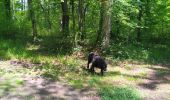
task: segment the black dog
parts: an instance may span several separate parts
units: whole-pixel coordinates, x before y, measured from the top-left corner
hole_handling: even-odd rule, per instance
[[[92,63],[90,70],[91,71],[94,73],[95,72],[94,68],[97,67],[95,68],[100,68],[101,70],[101,75],[103,75],[104,71],[108,70],[107,69],[107,65],[103,58],[102,58],[98,55],[96,55],[96,54],[92,52],[92,54],[91,52],[88,56],[88,60],[87,69],[89,69],[89,64]]]

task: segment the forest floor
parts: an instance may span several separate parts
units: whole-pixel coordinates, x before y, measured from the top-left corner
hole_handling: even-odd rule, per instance
[[[99,97],[96,96],[96,91],[88,89],[75,89],[72,87],[67,85],[66,83],[49,80],[41,77],[38,71],[36,71],[36,72],[30,69],[25,69],[21,64],[17,63],[14,64],[15,61],[0,61],[0,68],[1,72],[0,83],[0,100],[66,100],[81,100],[79,99],[88,100],[99,100]]]
[[[41,70],[37,70],[30,68],[25,68],[26,64],[22,62],[15,60],[16,61],[12,60],[8,61],[0,61],[0,95],[0,100],[63,100],[67,99],[72,100],[99,100],[101,99],[97,92],[97,90],[88,88],[77,89],[67,84],[69,83],[62,81],[63,82],[56,81],[52,81],[48,79],[41,77]],[[108,72],[103,76],[101,80],[105,83],[107,82],[107,84],[115,86],[129,86],[134,88],[138,91],[141,96],[142,100],[169,100],[170,98],[170,72],[169,65],[149,65],[141,64],[134,62],[122,62],[118,65],[114,67],[110,64],[108,68]],[[98,76],[96,77],[100,77],[102,76]]]
[[[169,54],[170,50],[170,43],[162,44],[144,44],[118,45],[112,45],[111,49],[110,54],[106,55],[106,61],[108,64],[108,68],[106,73],[101,77],[99,69],[95,69],[96,73],[94,75],[89,72],[86,68],[87,62],[87,51],[82,52],[80,47],[74,50],[70,50],[70,47],[66,41],[61,41],[54,38],[54,40],[50,39],[43,40],[36,44],[34,44],[21,38],[16,40],[6,39],[0,39],[0,100],[66,100],[107,100],[170,100],[170,58]]]

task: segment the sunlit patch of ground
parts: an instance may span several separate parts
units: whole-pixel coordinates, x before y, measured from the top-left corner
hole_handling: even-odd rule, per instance
[[[170,95],[170,71],[169,67],[167,67],[160,65],[141,64],[135,63],[137,64],[131,63],[123,63],[123,66],[121,62],[120,64],[116,65],[117,66],[111,65],[109,65],[108,71],[102,81],[105,83],[115,86],[132,86],[136,88],[140,93],[141,94],[143,99],[146,100],[168,100]]]
[[[23,100],[25,96],[28,100],[37,99],[35,100],[50,99],[79,99],[79,98],[91,100],[99,100],[101,96],[103,100],[104,99],[110,99],[106,96],[113,96],[118,100],[123,95],[118,95],[123,93],[125,97],[123,98],[135,99],[139,99],[141,98],[145,100],[168,100],[170,93],[170,70],[168,66],[147,64],[135,62],[118,62],[117,64],[113,63],[109,63],[108,67],[107,72],[104,73],[104,77],[100,75],[100,70],[95,68],[96,72],[93,76],[86,68],[86,61],[75,57],[69,56],[66,57],[62,57],[58,59],[54,59],[50,64],[33,64],[29,62],[23,61],[11,60],[13,61],[0,61],[0,76],[1,74],[0,80],[1,84],[0,85],[1,90],[0,91],[0,98],[3,100],[7,100],[11,99],[15,97],[19,100]],[[132,97],[128,97],[129,94]],[[50,81],[49,79],[54,80]],[[116,92],[119,90],[119,93]],[[100,97],[98,96],[100,93]]]
[[[87,100],[100,100],[95,90],[87,89],[76,89],[70,86],[69,87],[67,83],[63,83],[49,80],[45,78],[41,77],[42,71],[37,71],[37,69],[35,70],[32,66],[31,70],[30,68],[24,68],[23,64],[19,63],[17,64],[12,61],[0,61],[0,100],[58,100],[56,99],[63,100],[80,100],[78,99]]]
[[[126,64],[125,66],[119,69],[119,70],[124,77],[128,80],[128,83],[134,83],[133,85],[138,89],[143,97],[144,100],[168,100],[170,95],[170,71],[169,67],[167,67],[159,65],[153,65],[135,64]]]

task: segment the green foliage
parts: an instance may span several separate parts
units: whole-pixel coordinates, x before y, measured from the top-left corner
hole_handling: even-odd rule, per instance
[[[18,42],[18,40],[14,41],[9,39],[10,40],[4,40],[0,39],[0,44],[3,44],[1,45],[0,46],[0,51],[1,49],[0,54],[2,55],[1,58],[19,58],[17,59],[22,58],[24,58],[28,56],[29,54],[29,52],[26,52],[25,47],[26,45],[23,40],[21,43],[20,39]]]
[[[115,40],[124,41],[126,41],[123,39],[134,41],[136,38],[136,28],[141,28],[141,33],[142,31],[141,38],[144,39],[148,39],[153,38],[155,41],[155,38],[160,38],[161,41],[165,39],[165,38],[168,40],[170,36],[168,33],[169,33],[169,20],[170,22],[169,10],[170,4],[168,0],[166,1],[162,1],[158,0],[154,1],[149,1],[129,0],[116,0],[113,2],[112,11],[112,26],[111,39]],[[33,1],[33,8],[35,15],[36,19],[36,23],[38,30],[38,34],[40,37],[43,36],[52,36],[61,35],[61,24],[60,22],[62,13],[60,7],[61,7],[60,2],[62,1],[56,1],[52,0],[50,1],[46,0],[42,2],[38,0],[39,1]],[[9,37],[14,35],[11,34],[17,34],[17,36],[21,35],[22,34],[32,35],[31,32],[31,27],[32,29],[31,23],[29,19],[28,12],[28,7],[23,8],[24,4],[23,4],[18,0],[14,0],[10,3],[15,5],[13,9],[11,9],[12,13],[12,21],[7,19],[6,20],[5,11],[4,2],[0,1],[0,6],[2,11],[0,13],[0,34],[5,34]],[[99,30],[100,10],[101,9],[100,5],[100,1],[92,0],[88,1],[85,1],[84,6],[85,8],[86,6],[85,25],[85,29],[86,37],[84,41],[83,42],[85,44],[94,45],[96,42],[96,34],[97,36]],[[74,32],[71,29],[70,37],[71,37],[70,41],[74,43],[75,35],[78,31],[78,19],[76,13],[75,14],[75,16],[76,24]],[[142,7],[142,16],[141,25],[138,25],[138,21],[137,17],[139,12],[139,5],[143,6]],[[70,17],[70,28],[72,28],[73,22],[71,10],[69,13]],[[78,1],[75,1],[75,11],[78,9]],[[69,5],[70,11],[72,7],[70,3]],[[79,41],[82,42],[81,40]]]
[[[115,44],[111,45],[110,49],[106,53],[111,55],[113,59],[121,59],[119,60],[127,59],[131,59],[135,60],[144,61],[150,63],[170,62],[169,61],[168,59],[170,59],[168,55],[169,49],[169,44],[155,44],[154,42],[154,44],[147,42],[149,43],[144,43],[140,44],[136,43],[132,44],[123,43]]]
[[[101,95],[102,99],[103,100],[114,100],[112,99],[117,100],[141,100],[141,96],[138,94],[137,90],[133,89],[135,88],[127,87],[113,87],[107,86],[109,87],[106,86],[102,88],[101,87],[99,94]]]
[[[30,36],[17,36],[16,39],[9,39],[7,36],[5,40],[1,36],[0,41],[0,59],[21,59],[19,60],[27,59],[31,60],[34,63],[40,63],[44,60],[41,59],[46,59],[46,60],[50,58],[51,59],[47,61],[52,61],[50,60],[54,59],[49,57],[60,56],[67,54],[69,54],[72,50],[71,44],[66,42],[66,41],[55,40],[55,38],[45,39],[43,37],[41,41],[44,41],[41,43],[40,41],[40,45],[32,44]],[[49,44],[51,45],[48,45]]]

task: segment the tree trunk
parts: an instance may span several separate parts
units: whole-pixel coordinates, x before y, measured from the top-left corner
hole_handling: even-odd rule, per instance
[[[84,40],[85,36],[85,32],[84,28],[85,18],[83,17],[85,17],[84,13],[85,15],[84,1],[85,0],[79,0],[79,17],[78,15],[79,21],[79,29],[81,40]]]
[[[32,0],[28,0],[29,16],[32,24],[32,29],[33,37],[34,41],[37,36],[37,28],[35,15],[33,7],[33,3]]]
[[[24,8],[24,0],[21,0],[21,6],[22,4],[21,9],[23,12]]]
[[[15,0],[13,0],[12,3],[12,19],[15,19]]]
[[[40,6],[43,12],[45,20],[48,26],[48,29],[51,30],[52,26],[52,24],[50,20],[50,10],[49,5],[45,4],[45,6],[49,6],[46,8],[48,9],[44,8],[44,6],[41,2],[41,0],[39,0]],[[44,1],[45,3],[45,0]]]
[[[141,40],[141,25],[142,21],[141,23],[142,19],[142,12],[143,14],[142,9],[142,4],[139,3],[139,12],[137,18],[138,22],[137,31],[137,41],[140,42]]]
[[[107,49],[109,47],[110,39],[111,25],[111,13],[110,9],[112,4],[112,0],[101,0],[101,5],[103,9],[103,14],[102,18],[103,16],[102,21],[103,19],[102,26],[102,32],[103,38],[102,49]]]
[[[116,26],[116,33],[114,35],[116,39],[120,33],[120,21],[117,15],[116,17],[116,22],[115,20]]]
[[[151,1],[150,0],[146,0],[145,3],[145,17],[144,22],[145,20],[144,24],[145,28],[145,32],[150,33],[151,29],[150,31],[151,28],[151,24],[152,26],[151,21],[152,23],[151,14],[151,8],[150,4],[151,6]]]
[[[72,18],[73,28],[73,32],[75,32],[75,7],[74,0],[71,0],[72,10],[71,8],[72,14]]]
[[[101,5],[100,8],[100,16],[99,25],[99,29],[97,33],[96,45],[97,45],[101,44],[102,40],[102,32],[103,18],[103,9]]]
[[[69,33],[69,14],[68,7],[67,0],[61,0],[62,14],[62,31],[67,37],[66,33]]]
[[[10,0],[5,0],[5,7],[6,13],[6,17],[9,21],[11,18],[11,4]]]
[[[46,20],[47,18],[48,27],[50,31],[52,27],[52,24],[50,20],[50,10],[49,6],[48,6]]]

